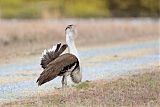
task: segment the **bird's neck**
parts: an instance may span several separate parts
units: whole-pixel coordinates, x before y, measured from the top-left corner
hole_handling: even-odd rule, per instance
[[[76,48],[74,40],[74,35],[75,37],[74,33],[70,32],[68,33],[66,33],[66,42],[68,46],[68,49],[69,53],[70,53],[76,56],[80,62],[80,59]]]
[[[71,33],[66,33],[66,42],[68,46],[68,49],[69,53],[73,54],[74,55],[78,58],[79,62],[79,66],[80,68],[76,70],[73,71],[71,75],[72,81],[76,83],[77,83],[81,82],[82,78],[82,69],[80,59],[75,45],[74,40],[74,35],[75,37],[74,33],[70,32]]]

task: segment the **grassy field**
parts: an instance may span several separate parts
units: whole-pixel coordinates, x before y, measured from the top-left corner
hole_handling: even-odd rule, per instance
[[[4,107],[10,106],[15,107],[45,107],[52,107],[50,106],[57,107],[76,107],[74,106],[83,107],[100,107],[121,106],[133,106],[146,107],[160,106],[160,68],[158,65],[157,67],[149,69],[143,69],[141,73],[129,75],[130,76],[125,76],[121,77],[108,81],[104,80],[88,81],[69,87],[64,88],[66,89],[56,89],[51,93],[49,93],[45,95],[39,95],[35,97],[33,97],[23,101],[19,101],[8,103],[1,106]]]
[[[95,20],[89,19],[87,20],[79,19],[74,20],[74,19],[67,20],[63,19],[65,20],[0,20],[1,21],[0,28],[0,58],[2,59],[0,62],[4,63],[4,59],[6,63],[7,62],[8,62],[14,57],[27,57],[31,55],[39,54],[40,53],[46,48],[50,47],[58,42],[65,42],[65,35],[64,28],[69,24],[74,24],[78,27],[77,28],[78,35],[76,39],[76,43],[77,47],[84,47],[95,46],[102,45],[100,46],[112,44],[135,42],[148,40],[157,39],[159,34],[158,26],[159,28],[158,20],[144,19],[103,19]]]

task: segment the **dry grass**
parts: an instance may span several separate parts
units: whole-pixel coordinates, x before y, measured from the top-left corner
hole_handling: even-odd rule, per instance
[[[100,107],[121,106],[137,106],[141,107],[142,106],[146,107],[147,106],[151,107],[156,106],[160,106],[160,68],[158,67],[154,69],[146,69],[145,68],[144,73],[131,75],[132,76],[122,77],[118,79],[110,81],[103,80],[91,81],[93,82],[87,81],[75,86],[64,88],[66,89],[57,89],[52,93],[47,94],[43,96],[39,95],[41,96],[34,97],[29,100],[13,102],[13,103],[4,104],[2,107],[12,106],[15,107],[22,107],[20,106],[27,107],[34,107],[38,106],[43,107],[73,107]]]
[[[158,28],[159,24],[157,23],[158,21],[142,19],[136,21],[138,22],[133,22],[136,20],[125,19],[119,20],[115,20],[107,19],[105,20],[59,20],[55,21],[51,20],[20,20],[16,21],[12,20],[11,21],[7,20],[0,20],[0,49],[1,49],[0,53],[0,57],[3,62],[3,59],[6,60],[12,59],[13,57],[17,57],[21,56],[22,57],[41,53],[44,48],[47,48],[56,43],[62,41],[60,42],[65,42],[64,29],[68,24],[75,24],[77,25],[78,35],[79,35],[76,41],[78,47],[82,46],[103,45],[113,43],[129,41],[137,41],[153,39],[158,38],[159,33]]]

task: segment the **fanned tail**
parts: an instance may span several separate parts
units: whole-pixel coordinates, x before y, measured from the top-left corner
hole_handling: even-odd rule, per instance
[[[46,50],[46,48],[42,54],[41,63],[40,65],[43,66],[41,67],[45,69],[48,64],[59,56],[67,47],[67,46],[65,43],[61,48],[61,43],[56,44],[58,45],[52,47],[52,48]]]

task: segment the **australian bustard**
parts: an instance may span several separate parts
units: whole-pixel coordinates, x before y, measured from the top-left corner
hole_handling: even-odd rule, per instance
[[[67,85],[67,76],[70,75],[72,80],[74,83],[78,83],[81,82],[82,76],[81,70],[80,67],[80,60],[76,47],[75,48],[74,38],[76,34],[75,27],[74,25],[68,25],[65,30],[66,39],[66,43],[68,43],[61,46],[61,43],[59,43],[55,46],[48,50],[44,50],[43,54],[42,52],[41,65],[43,69],[44,69],[37,80],[39,86],[57,77],[58,76],[63,76],[62,79],[62,87],[65,85]],[[68,53],[62,54],[63,52],[68,46]]]

